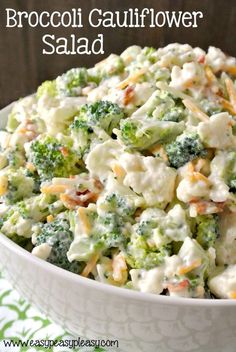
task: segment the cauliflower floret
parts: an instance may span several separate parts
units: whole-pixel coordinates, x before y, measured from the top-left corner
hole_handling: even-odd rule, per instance
[[[223,70],[236,65],[236,60],[235,58],[230,56],[226,56],[222,50],[218,48],[211,46],[210,46],[207,53],[206,58],[206,63],[210,66],[211,66],[214,72],[219,72],[217,71]]]
[[[126,65],[135,60],[137,56],[141,53],[142,49],[140,46],[134,45],[133,45],[124,50],[120,56],[123,60]]]
[[[47,260],[50,255],[52,248],[51,246],[46,243],[43,243],[38,246],[34,247],[31,253],[37,257],[43,259],[43,260]]]
[[[235,298],[236,286],[236,265],[230,265],[229,267],[224,270],[221,267],[221,272],[219,272],[219,267],[215,273],[215,276],[213,276],[209,279],[208,284],[208,285],[210,289],[213,294],[220,298]]]
[[[202,264],[206,265],[207,267],[209,260],[207,254],[203,248],[199,245],[197,241],[188,237],[187,236],[178,254],[178,256],[182,259],[185,264],[186,265],[190,265],[195,261],[200,259]],[[201,269],[199,265],[199,270],[202,271],[202,267]]]
[[[231,118],[227,112],[223,112],[218,114],[212,115],[209,121],[205,122],[200,122],[198,126],[198,133],[203,143],[208,147],[213,148],[222,149],[230,147],[235,144],[235,138],[232,133]]]
[[[106,212],[110,211],[109,206],[110,206],[106,201],[107,197],[118,194],[117,195],[125,200],[127,208],[131,209],[143,206],[145,203],[143,198],[139,196],[128,187],[125,186],[115,178],[113,174],[110,174],[107,179],[104,191],[100,196],[98,199],[97,204],[97,210],[99,215],[105,214]]]
[[[176,171],[169,167],[159,158],[149,157],[145,157],[138,154],[131,154],[123,151],[123,149],[117,141],[109,140],[94,147],[88,155],[86,159],[87,168],[93,176],[98,176],[102,182],[107,178],[118,164],[124,174],[122,182],[124,186],[129,187],[136,193],[143,196],[148,206],[163,205],[171,201],[174,195],[174,188],[176,175]]]
[[[182,205],[177,204],[169,211],[167,215],[160,218],[161,226],[153,230],[154,234],[153,239],[157,247],[158,248],[173,241],[183,241],[187,236],[192,237],[189,225],[186,218],[186,214],[185,210],[180,206]]]
[[[200,85],[204,86],[206,83],[206,79],[203,67],[199,64],[194,62],[184,63],[182,70],[179,66],[174,66],[171,73],[171,79],[170,86],[177,89],[184,91],[186,89],[190,86],[195,85]]]
[[[163,162],[161,158],[148,157],[132,154],[127,153],[123,153],[119,158],[121,166],[122,166],[126,173],[123,181],[124,185],[132,188],[135,193],[142,194],[148,206],[154,206],[166,204],[172,200],[174,195],[174,190],[176,175],[176,171],[168,166]]]
[[[44,121],[46,130],[49,134],[54,135],[60,132],[63,132],[69,124],[71,120],[78,110],[81,105],[86,103],[86,97],[66,97],[63,99],[58,99],[54,97],[51,97],[47,95],[42,95],[38,100],[38,104],[37,106],[40,119]]]
[[[187,203],[194,199],[195,198],[209,198],[210,187],[209,183],[205,182],[202,180],[191,181],[189,178],[184,178],[179,184],[177,188],[177,198],[182,201],[186,203]]]
[[[220,215],[219,226],[220,238],[217,240],[216,245],[216,259],[218,264],[221,265],[236,264],[236,219],[235,214],[228,211],[226,213],[226,211]]]
[[[117,104],[125,108],[131,113],[134,109],[135,107],[142,106],[149,98],[155,90],[155,89],[151,84],[147,82],[142,82],[144,83],[138,83],[132,88],[130,102],[127,98],[127,91],[112,87],[107,94],[102,97],[102,100],[107,100]]]
[[[160,66],[165,67],[171,67],[175,65],[182,66],[184,63],[193,61],[197,61],[200,57],[205,55],[205,53],[202,49],[198,48],[194,48],[194,50],[190,45],[186,44],[172,43],[163,48],[159,48],[157,51],[157,56],[161,58],[159,62]]]
[[[116,161],[118,159],[119,155],[123,153],[123,149],[120,144],[116,141],[110,139],[102,143],[96,145],[88,154],[86,160],[86,166],[91,175],[99,177],[101,181],[105,181],[112,170],[112,167]]]
[[[230,198],[229,186],[226,183],[224,179],[225,170],[227,165],[227,152],[219,151],[218,151],[215,156],[211,163],[211,173],[209,177],[209,181],[211,182],[210,199],[214,201],[215,202],[223,202]]]
[[[130,270],[130,273],[132,282],[134,289],[140,290],[142,292],[159,294],[163,291],[164,287],[163,283],[164,277],[164,272],[163,268],[158,267],[160,268],[154,268],[149,270],[139,269],[134,269]]]

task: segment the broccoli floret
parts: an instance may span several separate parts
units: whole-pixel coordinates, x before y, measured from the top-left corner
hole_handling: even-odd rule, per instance
[[[25,175],[28,177],[32,178],[34,182],[33,193],[36,194],[40,193],[41,181],[39,175],[36,170],[32,170],[26,169],[25,171]]]
[[[85,87],[88,83],[88,76],[87,69],[85,68],[72,68],[65,73],[58,77],[57,76],[56,83],[57,89],[60,95],[63,96],[77,96],[81,95],[81,88]]]
[[[183,132],[184,126],[182,122],[178,123],[166,121],[150,121],[146,120],[142,121],[137,119],[128,118],[130,119],[121,120],[120,127],[121,132],[120,136],[123,142],[128,146],[135,149],[142,150],[146,149],[150,147],[156,143],[165,143],[170,141]]]
[[[89,149],[91,142],[93,139],[95,135],[93,131],[92,127],[89,126],[88,122],[84,120],[79,117],[76,117],[75,121],[73,123],[70,127],[71,133],[75,141],[75,148],[79,150],[80,154],[82,155]]]
[[[216,103],[215,101],[211,101],[207,99],[203,99],[200,103],[200,105],[205,113],[210,116],[214,114],[216,114],[222,112],[222,107],[221,105]]]
[[[128,204],[128,203],[125,198],[118,194],[114,193],[108,195],[103,202],[103,208],[109,208],[110,211],[116,213],[121,217],[124,219],[127,219],[131,217],[134,213],[136,209]]]
[[[124,112],[117,104],[107,101],[99,101],[92,104],[86,104],[81,107],[79,114],[71,125],[70,129],[74,138],[75,138],[77,142],[77,147],[81,149],[79,150],[83,153],[88,149],[96,131],[96,127],[103,129],[107,134],[111,135],[113,128],[117,127],[119,123],[120,119],[124,118]]]
[[[55,215],[65,209],[61,201],[58,201],[56,196],[39,194],[40,195],[29,198],[19,202],[14,205],[3,214],[0,219],[1,227],[1,232],[7,236],[11,238],[15,235],[21,237],[30,238],[32,235],[32,227],[35,223],[45,221],[47,216],[50,214]]]
[[[121,139],[127,146],[140,150],[146,149],[157,143],[167,143],[175,139],[178,135],[182,133],[185,127],[183,121],[177,123],[185,117],[184,109],[179,100],[172,97],[168,92],[157,89],[142,107],[139,108],[131,117],[120,122],[120,130],[118,133]]]
[[[132,120],[128,119],[121,122],[121,137],[125,144],[132,145],[138,145],[139,143],[138,136],[137,138],[138,128],[137,124],[138,125],[135,121],[130,121]]]
[[[49,262],[64,269],[71,271],[75,273],[80,273],[82,268],[81,262],[74,262],[70,263],[68,260],[67,255],[70,245],[73,240],[73,234],[70,230],[70,225],[68,219],[58,218],[51,223],[41,224],[40,232],[36,238],[36,246],[45,243],[52,247],[50,254],[47,260]]]
[[[37,91],[37,97],[38,99],[45,95],[52,97],[55,97],[57,94],[56,81],[54,80],[52,81],[46,81],[42,83],[39,87]]]
[[[103,216],[99,216],[96,223],[96,229],[93,235],[93,238],[96,244],[95,247],[101,249],[105,254],[108,249],[113,248],[119,248],[121,251],[125,247],[127,240],[126,233],[123,221],[119,215],[115,213],[110,212]]]
[[[56,87],[59,95],[62,96],[68,96],[70,97],[77,96],[81,95],[82,88],[87,86],[89,83],[93,83],[98,84],[100,80],[100,78],[96,75],[89,74],[87,69],[83,67],[79,68],[73,68],[69,70],[65,73],[58,77],[57,76],[56,83]]]
[[[29,160],[36,168],[41,180],[46,180],[51,179],[54,177],[67,177],[73,174],[78,173],[78,157],[75,152],[73,152],[69,146],[65,146],[55,138],[50,136],[46,136],[45,138],[32,142],[29,153]]]
[[[201,157],[205,157],[207,153],[207,152],[202,143],[200,140],[199,136],[196,134],[183,134],[177,138],[176,141],[166,145],[165,149],[168,156],[169,162],[172,167],[177,168],[178,168],[182,166],[188,162],[195,159],[196,158]]]
[[[197,225],[196,226],[196,238],[199,243],[203,248],[207,250],[210,247],[214,246],[216,240],[219,236],[219,232],[218,215],[206,215],[204,216],[198,216],[196,220]]]
[[[17,168],[16,169],[24,165],[25,161],[25,157],[23,153],[20,151],[18,147],[15,147],[15,149],[11,150],[7,153],[7,157],[8,165],[13,168]]]
[[[139,269],[144,269],[148,270],[158,266],[164,262],[165,257],[171,255],[171,245],[166,245],[158,249],[156,247],[152,248],[147,244],[146,240],[143,236],[139,235],[133,237],[127,246],[127,250],[126,254],[128,263],[132,268]]]
[[[179,107],[174,107],[164,114],[163,118],[162,116],[162,121],[169,121],[178,122],[182,121],[185,117],[185,112],[184,114],[183,108]]]
[[[18,169],[20,170],[8,172],[7,176],[6,174],[7,180],[7,192],[6,192],[3,197],[5,202],[9,204],[13,204],[25,198],[32,196],[34,188],[34,180],[30,177],[26,176],[26,175],[23,169]]]
[[[83,67],[79,68],[73,68],[69,70],[65,73],[60,76],[58,76],[55,80],[43,82],[39,87],[37,91],[37,98],[39,99],[41,96],[46,95],[50,97],[62,96],[63,97],[72,97],[81,95],[81,89],[91,83],[99,84],[100,79],[98,76],[89,74],[87,69]]]
[[[121,218],[118,214],[113,213],[109,212],[104,215],[99,217],[97,213],[91,213],[89,216],[91,227],[91,232],[89,236],[81,234],[72,245],[68,254],[79,261],[86,261],[90,259],[95,253],[100,253],[104,255],[111,255],[111,249],[115,248],[124,249],[126,245],[128,236],[128,231]],[[75,225],[74,222],[74,216],[70,214],[70,219],[73,229]],[[79,229],[81,232],[81,225]]]
[[[98,101],[92,104],[86,104],[81,107],[79,117],[82,119],[87,121],[91,127],[95,126],[101,128],[106,131],[110,136],[113,129],[118,126],[119,122],[124,116],[124,111],[116,104],[109,101]]]
[[[15,234],[8,237],[10,239],[21,247],[28,250],[29,248],[29,251],[32,247],[31,243],[31,239],[30,238],[26,238],[22,236],[17,236],[19,235]]]
[[[157,50],[155,48],[151,47],[144,47],[142,50],[143,55],[147,58],[150,63],[154,64],[158,59],[157,54],[156,56]]]

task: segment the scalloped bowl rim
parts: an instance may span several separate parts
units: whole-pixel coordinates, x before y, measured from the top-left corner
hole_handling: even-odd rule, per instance
[[[216,307],[232,306],[236,306],[236,300],[230,299],[213,299],[193,298],[175,297],[141,292],[130,289],[114,286],[94,280],[86,278],[63,269],[45,261],[33,255],[29,252],[15,243],[0,232],[0,243],[19,256],[24,258],[30,262],[46,271],[49,271],[56,276],[68,281],[73,281],[77,284],[85,287],[102,291],[105,293],[110,294],[122,298],[128,298],[137,301],[157,303],[169,305],[192,306],[196,307],[199,306],[218,306]],[[0,110],[0,118],[9,111],[15,102],[14,102],[1,109]]]

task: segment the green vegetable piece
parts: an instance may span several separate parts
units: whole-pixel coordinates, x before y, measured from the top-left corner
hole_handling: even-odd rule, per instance
[[[157,143],[167,143],[175,138],[183,132],[184,126],[182,122],[178,123],[170,121],[153,121],[149,122],[146,120],[142,121],[137,119],[133,119],[129,119],[121,120],[120,126],[121,134],[121,138],[124,143],[131,148],[140,150],[144,150],[148,148]]]
[[[37,91],[37,97],[38,99],[45,95],[46,95],[50,97],[55,97],[57,94],[56,81],[54,80],[52,81],[46,81],[42,83],[39,87]]]
[[[51,179],[54,177],[67,177],[73,174],[77,174],[79,170],[78,167],[79,158],[74,151],[72,151],[70,147],[62,145],[56,138],[50,136],[46,136],[45,138],[39,140],[35,140],[30,147],[29,159],[33,164],[36,168],[41,180],[46,180]]]
[[[164,261],[165,257],[171,255],[171,246],[169,245],[162,246],[159,250],[155,247],[154,248],[150,248],[147,243],[145,238],[142,236],[135,236],[130,241],[127,246],[126,258],[128,263],[132,268],[139,269],[144,269],[148,270],[161,265]]]
[[[29,197],[32,196],[34,188],[34,180],[30,177],[26,176],[23,170],[19,169],[8,174],[8,185],[7,192],[3,197],[7,204],[13,204],[24,199]]]
[[[203,216],[198,216],[196,220],[197,220],[196,235],[197,233],[196,239],[201,246],[205,249],[207,250],[209,248],[214,246],[216,240],[219,236],[219,232],[218,215],[207,215]]]
[[[200,140],[199,136],[196,134],[183,134],[177,138],[176,141],[166,145],[165,149],[171,166],[177,169],[178,168],[186,164],[186,163],[199,157],[205,157],[207,153],[207,152],[202,143]]]
[[[86,104],[81,107],[78,116],[76,116],[74,121],[70,127],[71,132],[77,143],[76,143],[82,154],[89,149],[91,142],[95,135],[96,129],[97,128],[103,129],[107,134],[111,135],[114,128],[117,127],[120,121],[124,116],[124,111],[116,104],[109,101],[99,101],[92,104]]]
[[[67,258],[67,253],[69,249],[71,243],[73,239],[73,234],[70,230],[70,226],[68,220],[62,218],[58,218],[50,223],[42,224],[40,234],[36,238],[36,246],[45,243],[52,247],[51,252],[47,261],[57,266],[75,273],[80,273],[82,269],[81,263],[74,261],[70,263]]]

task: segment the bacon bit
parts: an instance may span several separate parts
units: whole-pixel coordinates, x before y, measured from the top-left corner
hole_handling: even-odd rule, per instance
[[[47,222],[49,223],[53,221],[54,219],[53,214],[52,216],[51,214],[47,216]]]
[[[229,298],[234,299],[236,299],[236,291],[231,291],[229,295]]]
[[[112,263],[113,272],[112,276],[113,276],[114,281],[121,283],[119,284],[123,284],[126,282],[128,274],[127,273],[127,267],[125,259],[123,253],[119,253],[118,255],[114,256]]]
[[[131,86],[129,86],[125,89],[124,94],[124,99],[123,101],[125,106],[129,104],[132,100],[134,96],[134,88]]]
[[[189,203],[192,204],[199,202],[199,198],[197,197],[193,197],[190,201]]]
[[[57,194],[65,192],[67,190],[68,186],[64,185],[51,185],[47,186],[43,186],[41,189],[41,192],[45,194]]]
[[[78,204],[78,201],[75,200],[67,194],[66,193],[62,193],[61,195],[60,193],[60,199],[63,203],[65,207],[71,210],[75,209],[78,205],[82,205],[83,204]]]
[[[197,213],[202,215],[206,213],[207,207],[207,202],[201,201],[197,202],[196,203],[196,207]]]
[[[95,179],[94,180],[94,185],[97,189],[101,191],[103,188],[103,184],[99,181],[101,180]]]
[[[98,198],[99,194],[97,193],[92,192],[88,190],[86,190],[82,192],[78,191],[77,192],[73,194],[69,194],[63,193],[60,195],[60,199],[63,203],[68,209],[74,209],[79,206],[82,206],[87,207],[89,203],[96,202]]]
[[[205,55],[201,55],[198,59],[198,61],[197,59],[198,63],[204,64],[205,62]]]
[[[34,165],[30,162],[27,162],[26,165],[26,167],[29,171],[34,172],[36,169]]]
[[[81,274],[81,276],[85,277],[89,277],[88,276],[94,268],[100,256],[99,254],[94,254],[91,258],[87,263]]]
[[[78,210],[78,214],[80,219],[82,223],[83,228],[86,235],[90,235],[89,234],[91,231],[91,225],[89,221],[86,213],[84,208],[83,207],[79,207]]]
[[[7,177],[2,175],[0,178],[0,196],[4,196],[2,195],[6,194],[8,187],[8,179]]]
[[[74,175],[70,175],[69,178],[71,179],[75,179],[76,176]]]
[[[181,291],[189,286],[189,281],[186,279],[176,284],[168,284],[167,287],[169,291],[176,292]]]
[[[189,110],[197,117],[202,121],[205,122],[209,121],[209,119],[208,115],[203,112],[194,102],[189,99],[185,99],[184,98],[183,103],[188,110]]]
[[[236,90],[233,82],[230,78],[226,78],[225,81],[226,88],[230,99],[230,102],[235,112],[236,110]]]
[[[117,177],[119,178],[123,178],[126,174],[125,170],[118,164],[114,164],[112,168],[112,170]]]
[[[187,266],[183,266],[179,268],[178,273],[180,275],[184,275],[200,266],[202,263],[201,259],[196,259],[196,260],[192,262],[192,264]]]
[[[62,154],[64,157],[68,157],[69,153],[68,149],[65,147],[61,147],[60,150]]]
[[[123,89],[126,88],[129,84],[136,83],[142,75],[144,75],[146,71],[145,69],[140,69],[140,70],[132,74],[124,80],[117,85],[118,90],[119,89]]]
[[[76,193],[75,200],[77,200],[80,204],[78,205],[82,205],[87,207],[89,203],[94,202],[96,202],[98,198],[99,194],[97,193],[92,192],[88,190],[83,191],[85,192],[81,192],[77,191]]]
[[[159,145],[156,145],[150,148],[149,151],[154,155],[159,154],[163,159],[164,160],[167,162],[168,162],[168,157],[162,145],[158,144]]]
[[[195,207],[197,212],[199,215],[210,214],[218,213],[223,212],[224,206],[225,206],[225,202],[218,203],[205,201],[196,199],[193,198],[189,203]]]

